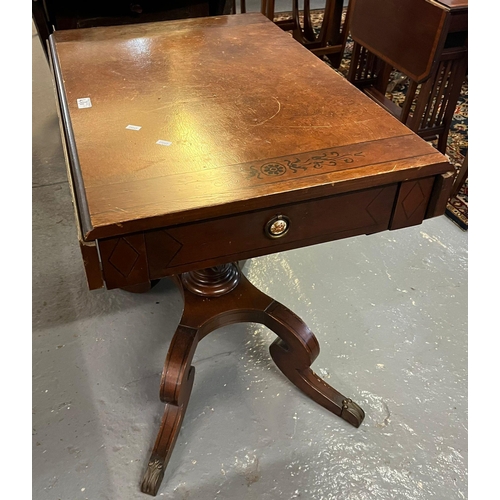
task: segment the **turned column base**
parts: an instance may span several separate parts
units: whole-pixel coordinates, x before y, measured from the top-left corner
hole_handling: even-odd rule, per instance
[[[195,369],[191,364],[198,342],[215,329],[234,323],[245,322],[262,323],[279,336],[270,346],[270,354],[275,363],[287,378],[313,400],[355,427],[359,427],[364,418],[364,412],[358,405],[329,385],[310,369],[319,352],[319,345],[315,336],[303,321],[290,310],[256,288],[242,273],[238,265],[233,263],[184,274],[174,277],[184,297],[184,309],[182,317],[169,347],[160,383],[160,399],[166,404],[159,431],[141,487],[142,492],[156,496],[179,432],[193,385]]]

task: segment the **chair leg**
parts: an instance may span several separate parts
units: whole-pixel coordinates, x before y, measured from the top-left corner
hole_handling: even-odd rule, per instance
[[[468,153],[467,153],[461,166],[458,172],[457,178],[455,180],[450,197],[451,198],[456,196],[468,178]]]

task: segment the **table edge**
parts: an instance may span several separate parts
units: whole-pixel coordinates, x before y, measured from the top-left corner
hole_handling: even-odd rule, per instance
[[[54,78],[55,89],[61,112],[61,118],[65,140],[67,147],[69,167],[73,186],[74,198],[77,205],[77,211],[82,234],[85,241],[88,241],[86,235],[92,232],[94,228],[91,221],[91,217],[86,196],[81,168],[79,162],[76,144],[70,116],[68,103],[65,96],[65,91],[61,68],[55,44],[54,34],[50,34],[48,43],[49,47],[49,57]]]

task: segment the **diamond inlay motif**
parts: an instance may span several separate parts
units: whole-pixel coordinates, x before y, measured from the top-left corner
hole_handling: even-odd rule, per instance
[[[405,214],[408,219],[412,216],[421,204],[425,199],[425,196],[418,182],[416,182],[412,188],[403,200],[402,204]]]
[[[125,238],[120,238],[108,259],[108,262],[121,274],[126,278],[133,269],[139,257],[139,253],[129,244]]]
[[[183,245],[172,236],[166,231],[163,231],[162,237],[164,245],[163,247],[163,251],[162,258],[167,266],[177,254]]]
[[[375,223],[379,223],[376,216],[380,213],[380,206],[384,204],[384,200],[382,195],[380,194],[384,193],[384,189],[382,189],[376,193],[374,197],[367,206],[365,210],[370,216]]]

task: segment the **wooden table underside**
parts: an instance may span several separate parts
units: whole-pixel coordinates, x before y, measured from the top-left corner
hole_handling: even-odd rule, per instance
[[[254,287],[242,274],[236,261],[332,240],[420,224],[423,219],[443,214],[453,178],[453,168],[444,157],[259,13],[143,25],[57,32],[51,38],[50,50],[70,182],[73,190],[81,249],[90,288],[120,288],[130,291],[146,291],[154,280],[172,275],[184,296],[184,312],[168,351],[160,386],[160,399],[167,405],[142,486],[144,492],[156,495],[182,422],[194,378],[191,362],[198,342],[214,329],[237,322],[261,322],[279,336],[270,349],[272,358],[284,374],[310,398],[357,427],[364,418],[363,409],[321,380],[310,368],[320,350],[315,336],[295,314]],[[91,108],[78,108],[78,98],[90,98]],[[127,125],[141,126],[140,130],[126,129]],[[171,144],[156,144],[159,139]]]

